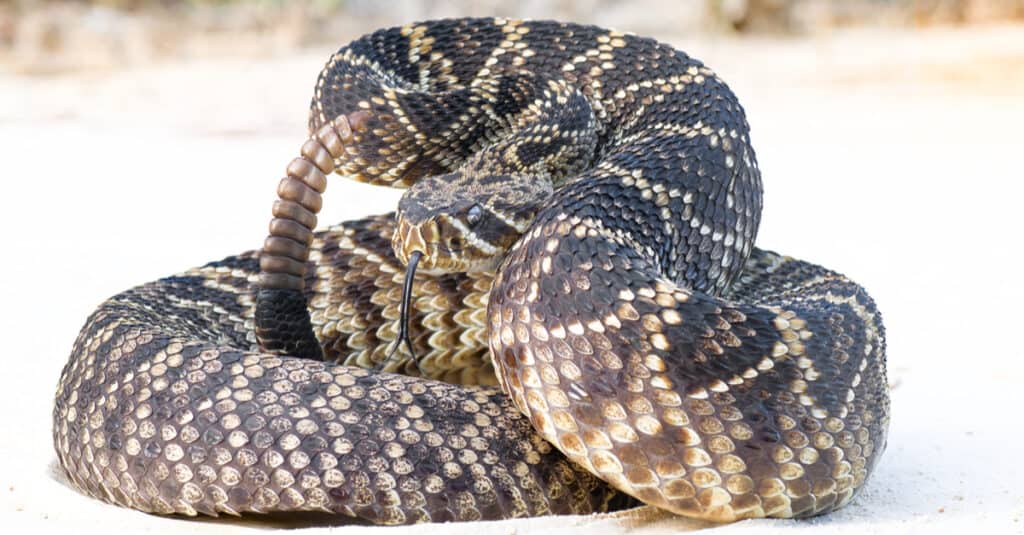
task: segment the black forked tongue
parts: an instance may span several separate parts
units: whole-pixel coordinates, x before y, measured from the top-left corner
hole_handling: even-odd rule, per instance
[[[414,365],[418,366],[418,361],[409,334],[409,320],[410,306],[415,272],[418,262],[422,255],[422,251],[416,250],[411,253],[408,260],[406,273],[403,286],[402,300],[400,306],[399,333],[394,345],[386,356],[385,362],[390,361],[400,346],[404,344],[408,350]]]

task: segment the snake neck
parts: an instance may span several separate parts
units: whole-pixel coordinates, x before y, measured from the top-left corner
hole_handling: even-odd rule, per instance
[[[523,233],[560,184],[590,167],[598,150],[597,121],[591,105],[579,90],[561,81],[539,79],[525,74],[499,78],[486,88],[476,87],[494,101],[495,111],[505,110],[502,121],[508,124],[508,131],[492,140],[471,156],[452,173],[430,176],[418,181],[403,196],[399,204],[393,247],[397,257],[406,265],[413,254],[419,252],[419,268],[434,273],[492,271],[508,249]]]
[[[515,83],[528,86],[519,90],[525,94],[516,100],[519,111],[507,117],[509,125],[508,132],[487,143],[459,167],[464,186],[495,181],[500,177],[503,184],[515,187],[534,184],[546,188],[548,184],[538,184],[546,181],[557,187],[569,177],[575,176],[592,166],[598,151],[598,121],[591,103],[580,91],[563,80],[539,79],[531,75],[523,74],[515,78]]]

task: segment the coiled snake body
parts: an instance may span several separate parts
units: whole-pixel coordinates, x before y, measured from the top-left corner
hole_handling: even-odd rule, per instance
[[[663,44],[594,27],[491,19],[458,19],[382,30],[353,42],[332,57],[318,81],[310,122],[313,136],[289,170],[264,252],[238,255],[124,292],[106,301],[85,323],[57,388],[53,434],[60,463],[75,485],[92,496],[146,512],[195,514],[318,510],[389,524],[603,511],[628,505],[634,498],[691,517],[722,521],[761,516],[811,516],[843,506],[861,488],[885,447],[888,420],[884,327],[872,301],[859,286],[834,272],[753,247],[761,206],[760,178],[742,109],[729,89],[703,64]],[[361,219],[312,234],[325,174],[333,170],[363,181],[409,187],[399,213]],[[424,266],[411,285],[407,337],[416,359],[398,344],[403,267],[414,250]]]

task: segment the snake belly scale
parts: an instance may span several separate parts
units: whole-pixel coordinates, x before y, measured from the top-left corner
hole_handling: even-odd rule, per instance
[[[309,116],[311,137],[283,183],[265,250],[245,253],[126,291],[104,302],[82,329],[57,387],[53,432],[59,463],[76,487],[96,498],[147,512],[189,514],[324,510],[380,524],[489,519],[615,510],[641,501],[683,515],[717,521],[818,515],[846,505],[863,486],[885,448],[889,416],[884,327],[873,301],[858,285],[833,271],[753,247],[761,211],[761,182],[743,110],[729,88],[702,63],[662,43],[591,26],[496,19],[454,19],[381,30],[352,42],[330,58],[318,81]],[[313,232],[327,173],[333,171],[362,181],[411,189],[398,210]],[[409,353],[389,354],[398,334],[404,265],[412,247],[426,254],[411,286],[408,315]],[[514,192],[535,186],[536,209],[520,220]],[[462,204],[464,192],[503,191],[512,192]],[[492,232],[465,222],[460,206],[475,220],[498,221]],[[267,313],[266,295],[291,299]],[[486,248],[491,264],[470,257]]]

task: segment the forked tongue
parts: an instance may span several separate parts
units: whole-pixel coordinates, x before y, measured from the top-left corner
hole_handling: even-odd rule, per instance
[[[417,265],[422,255],[422,251],[416,250],[411,253],[409,257],[403,287],[402,298],[400,306],[399,333],[394,345],[389,352],[384,362],[390,361],[392,357],[398,349],[400,345],[404,344],[408,350],[414,365],[418,366],[418,361],[409,334],[409,323],[410,307],[414,278]]]

